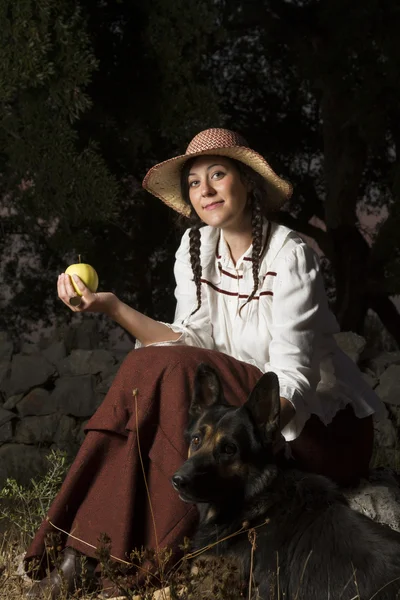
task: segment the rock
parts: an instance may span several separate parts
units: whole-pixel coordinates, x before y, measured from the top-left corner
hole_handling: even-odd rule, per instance
[[[97,349],[92,351],[93,352],[89,362],[90,373],[97,374],[110,371],[115,363],[115,359],[112,353],[104,349]]]
[[[40,386],[46,383],[55,373],[55,367],[45,357],[40,354],[28,355],[18,354],[13,357],[11,369],[11,376],[7,386],[8,395],[13,395],[22,392],[28,392],[31,388]]]
[[[73,456],[77,451],[79,447],[79,443],[77,440],[79,433],[79,426],[77,426],[76,420],[72,417],[65,415],[60,415],[60,417],[54,439],[55,448],[67,452],[68,456]]]
[[[375,389],[375,391],[382,400],[386,403],[400,406],[400,365],[392,364],[381,374],[379,385]]]
[[[367,365],[370,370],[378,377],[386,370],[389,365],[394,364],[400,364],[400,351],[395,351],[393,352],[383,352],[368,361]]]
[[[393,424],[396,431],[398,432],[400,424],[400,406],[396,406],[389,404],[387,404],[388,412],[390,413]],[[398,438],[398,434],[397,432],[397,436]]]
[[[100,335],[97,321],[95,318],[91,319],[85,314],[85,318],[72,326],[68,325],[61,327],[57,332],[60,339],[64,340],[68,353],[73,349],[95,349],[99,347],[100,341]]]
[[[104,371],[109,371],[116,361],[110,352],[102,349],[90,350],[79,350],[73,350],[69,356],[65,358],[57,364],[57,368],[60,375],[70,374],[75,375],[98,374]]]
[[[25,486],[29,484],[31,479],[43,474],[48,470],[48,462],[45,457],[48,452],[44,449],[40,449],[33,446],[28,446],[21,444],[7,443],[0,447],[0,488],[4,486],[7,478],[14,478],[20,484]]]
[[[115,378],[116,374],[115,372],[111,373],[99,382],[96,387],[96,391],[104,396],[108,391],[112,384]]]
[[[21,345],[20,352],[22,354],[27,355],[36,354],[38,353],[38,349],[36,345],[30,342],[25,342]]]
[[[366,343],[365,339],[361,336],[353,332],[340,332],[334,336],[340,348],[356,363],[357,363],[363,350],[364,350]]]
[[[397,434],[395,426],[391,419],[388,416],[386,417],[374,422],[374,429],[376,442],[379,447],[386,448],[394,448],[397,444]]]
[[[122,363],[131,350],[115,350],[117,349],[113,350],[113,354],[116,362],[118,365],[122,364]]]
[[[4,443],[12,441],[13,435],[13,431],[12,424],[11,420],[0,426],[0,445],[4,444]]]
[[[7,361],[3,361],[5,362],[0,362],[0,391],[6,391],[7,387],[7,384],[9,376],[11,369],[11,362]]]
[[[92,416],[97,407],[97,400],[95,390],[95,378],[91,375],[78,375],[76,376],[66,376],[61,378],[56,381],[56,386],[52,394],[53,399],[55,404],[60,413],[77,417],[87,417]]]
[[[379,384],[379,380],[375,377],[368,373],[362,373],[362,377],[371,388],[371,389],[375,389],[378,384]]]
[[[363,480],[357,488],[353,490],[345,491],[345,494],[352,508],[380,523],[386,524],[397,531],[400,531],[400,489],[398,481],[391,471],[384,469],[373,469],[370,473],[368,480]]]
[[[3,406],[4,409],[10,410],[14,410],[17,405],[22,399],[25,396],[22,392],[21,394],[17,394],[9,397],[6,401]]]
[[[57,405],[55,404],[54,399],[51,395],[50,392],[42,388],[34,388],[16,405],[17,411],[21,418],[28,416],[38,416],[49,415],[55,413],[57,409]]]
[[[15,432],[14,441],[21,444],[50,444],[53,442],[58,426],[60,418],[59,414],[53,414],[39,417],[35,416],[30,416],[26,417],[17,423]]]
[[[42,354],[51,364],[56,365],[66,357],[66,349],[65,344],[63,340],[59,340],[52,343],[46,348],[42,350]]]
[[[5,408],[0,408],[0,426],[15,418],[16,415],[12,412],[4,409]]]
[[[85,431],[84,431],[89,419],[85,419],[81,424],[76,438],[79,445],[81,445],[83,442],[86,436]]]
[[[12,341],[6,339],[2,340],[0,338],[0,363],[3,363],[10,362],[14,351],[14,345]]]

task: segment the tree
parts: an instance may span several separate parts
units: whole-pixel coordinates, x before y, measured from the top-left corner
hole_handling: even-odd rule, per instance
[[[77,5],[53,0],[12,2],[1,0],[0,15],[2,26],[0,53],[0,162],[1,176],[0,185],[2,224],[1,244],[4,282],[10,287],[3,287],[2,326],[11,329],[13,324],[21,330],[29,319],[19,311],[15,311],[16,306],[29,311],[33,322],[51,308],[54,284],[47,276],[47,270],[53,270],[59,259],[55,243],[61,232],[68,238],[74,227],[108,217],[113,211],[119,192],[117,182],[106,166],[94,143],[81,144],[74,124],[92,104],[85,90],[97,65],[92,51],[81,11]],[[25,256],[29,263],[21,268],[21,256]],[[88,200],[96,197],[96,212]],[[8,295],[13,297],[13,305],[7,303]],[[38,304],[34,303],[35,293]]]
[[[164,0],[158,0],[145,6],[140,2],[102,2],[87,0],[79,6],[62,0],[27,0],[16,3],[0,0],[0,14],[3,26],[0,50],[0,143],[1,194],[3,275],[0,327],[18,334],[65,317],[66,312],[55,297],[55,275],[76,259],[78,252],[100,272],[102,289],[112,289],[142,310],[162,315],[173,309],[172,270],[163,268],[166,263],[171,264],[177,236],[172,227],[172,217],[166,208],[140,191],[140,181],[147,168],[156,161],[183,150],[181,142],[199,128],[213,123],[218,113],[213,94],[204,83],[200,61],[215,27],[208,4],[202,1],[189,9],[181,1],[172,5]],[[198,73],[192,81],[189,76],[192,70]]]
[[[398,186],[398,135],[400,83],[398,76],[400,45],[397,33],[400,23],[400,7],[395,3],[374,1],[346,3],[342,0],[281,2],[277,0],[255,1],[249,3],[237,2],[225,4],[224,23],[229,22],[229,37],[225,49],[218,54],[218,69],[222,61],[230,76],[220,85],[226,100],[224,107],[232,127],[239,126],[264,154],[271,156],[274,165],[295,183],[295,193],[288,212],[281,212],[278,218],[298,231],[314,238],[331,262],[336,282],[336,300],[334,308],[342,329],[362,332],[367,309],[373,309],[396,340],[400,343],[400,317],[389,296],[400,293],[399,262],[400,241],[396,232],[399,211]],[[379,233],[371,249],[360,231],[359,212],[361,205],[370,210],[388,205],[390,212],[389,217]],[[323,220],[326,231],[310,223],[313,216]]]
[[[4,27],[0,51],[0,155],[3,232],[0,249],[12,248],[14,253],[5,261],[3,294],[0,326],[24,331],[44,316],[48,323],[65,316],[53,293],[55,275],[80,253],[99,270],[102,289],[112,289],[126,301],[158,318],[171,319],[174,302],[172,272],[173,254],[178,243],[173,214],[162,203],[141,191],[140,182],[150,165],[184,151],[187,141],[202,128],[225,125],[242,132],[279,172],[295,183],[293,201],[276,218],[314,239],[329,260],[335,280],[335,311],[342,328],[362,332],[367,310],[372,308],[399,343],[400,317],[390,298],[400,291],[400,241],[397,235],[400,213],[398,160],[400,96],[398,72],[400,7],[388,0],[357,0],[350,5],[342,0],[217,0],[213,3],[158,0],[153,2],[82,0],[81,9],[62,0],[0,0],[0,14]],[[390,214],[370,247],[361,232],[359,211],[377,211],[386,206]],[[315,216],[324,226],[315,226]]]

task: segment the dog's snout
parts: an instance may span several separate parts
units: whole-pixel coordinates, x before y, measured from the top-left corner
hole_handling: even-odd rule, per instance
[[[187,478],[183,477],[182,475],[176,474],[172,477],[172,484],[175,490],[178,491],[184,489],[187,482]]]

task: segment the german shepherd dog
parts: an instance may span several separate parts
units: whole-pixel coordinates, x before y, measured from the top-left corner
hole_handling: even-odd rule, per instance
[[[209,366],[202,364],[197,370],[186,435],[189,443],[189,458],[172,478],[172,483],[183,501],[197,504],[200,517],[198,529],[193,541],[194,549],[208,548],[204,554],[231,557],[239,562],[243,577],[249,582],[250,575],[259,600],[400,600],[400,534],[352,510],[333,482],[324,477],[295,470],[274,451],[280,439],[280,403],[278,378],[271,372],[263,375],[242,407],[233,407],[226,402],[218,374]],[[249,530],[254,530],[256,539],[254,552],[249,541]]]

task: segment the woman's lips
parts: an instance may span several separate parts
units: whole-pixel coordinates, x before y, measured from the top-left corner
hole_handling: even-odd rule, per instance
[[[214,202],[209,204],[204,207],[204,210],[212,210],[216,209],[216,208],[224,203],[223,199],[222,201],[220,201]]]

